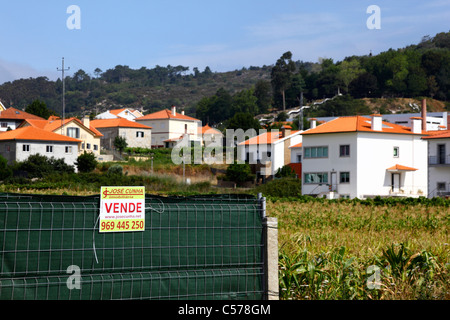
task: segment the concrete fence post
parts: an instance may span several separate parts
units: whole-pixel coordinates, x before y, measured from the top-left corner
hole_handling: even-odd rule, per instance
[[[278,265],[278,226],[277,219],[273,217],[265,217],[264,221],[265,239],[266,255],[265,253],[266,276],[266,280],[267,300],[279,300],[279,288]]]

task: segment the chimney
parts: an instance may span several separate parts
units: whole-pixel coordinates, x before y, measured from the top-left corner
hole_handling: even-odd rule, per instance
[[[173,106],[171,107],[172,111],[172,115],[175,116],[176,116],[176,106]]]
[[[382,131],[382,116],[379,114],[372,114],[371,117],[371,129],[374,131]]]
[[[186,115],[185,114],[184,108],[181,112],[182,115]]]
[[[84,116],[82,120],[82,122],[85,127],[90,128],[90,120],[89,116]]]
[[[422,102],[422,115],[421,113],[422,121],[422,129],[423,131],[427,131],[427,106],[426,99],[423,99]]]
[[[317,123],[317,119],[315,118],[311,118],[310,121],[310,127],[311,129],[316,128]]]
[[[423,119],[419,117],[411,117],[411,132],[415,134],[419,134],[422,133],[422,125]]]
[[[281,138],[283,138],[290,135],[291,133],[291,131],[292,127],[288,125],[285,125],[281,127],[281,129],[282,133]]]

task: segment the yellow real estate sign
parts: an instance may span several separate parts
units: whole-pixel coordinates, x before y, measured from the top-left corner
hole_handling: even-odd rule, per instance
[[[120,187],[110,186],[110,187],[101,187],[100,215],[99,232],[120,232],[145,231],[145,187]]]

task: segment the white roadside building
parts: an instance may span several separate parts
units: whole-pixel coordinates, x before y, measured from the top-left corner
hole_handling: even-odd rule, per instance
[[[359,116],[345,117],[340,117],[317,126],[314,118],[310,129],[302,133],[302,147],[303,151],[302,166],[302,194],[331,198],[367,198],[377,196],[401,196],[410,197],[427,196],[428,189],[427,172],[427,142],[421,138],[427,134],[422,129],[422,119],[414,116],[411,120],[411,127],[407,127],[382,121],[381,115],[372,115],[368,117]]]
[[[279,130],[272,130],[264,132],[256,136],[239,143],[237,147],[239,160],[250,164],[252,168],[252,172],[256,174],[258,180],[260,179],[264,182],[273,178],[274,176],[280,168],[291,163],[291,151],[290,147],[297,145],[302,142],[301,131],[293,130],[290,126],[286,125]]]

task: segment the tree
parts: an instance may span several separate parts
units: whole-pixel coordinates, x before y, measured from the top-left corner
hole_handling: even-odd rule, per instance
[[[288,165],[284,165],[284,166],[278,169],[275,175],[276,178],[295,178],[296,176],[296,174],[294,170]]]
[[[250,165],[246,163],[244,164],[233,163],[228,166],[225,176],[226,176],[227,180],[232,181],[239,185],[254,178],[254,176],[251,172],[251,170]]]
[[[38,100],[34,100],[32,103],[25,108],[25,112],[38,116],[44,119],[48,119],[50,116],[54,114],[51,110],[48,109],[46,104],[42,101]]]
[[[267,113],[272,102],[271,87],[269,82],[264,80],[258,80],[255,85],[254,87],[254,91],[253,93],[256,98],[256,103],[260,113]]]
[[[287,51],[278,59],[275,65],[272,69],[271,74],[271,83],[275,94],[276,93],[280,93],[282,96],[282,102],[283,110],[286,110],[285,91],[289,86],[291,82],[291,78],[296,68],[295,64],[292,60],[292,53],[289,51]]]
[[[354,59],[350,60],[345,60],[341,62],[337,76],[338,78],[344,86],[346,90],[346,93],[348,93],[350,83],[360,75],[364,71],[360,68],[360,64],[358,60]]]
[[[7,161],[4,157],[0,155],[0,180],[2,180],[2,181],[12,176],[13,172],[9,165],[8,167]]]
[[[114,147],[122,153],[128,145],[126,140],[125,138],[120,136],[116,136],[114,140]]]
[[[93,171],[96,167],[98,163],[94,154],[93,153],[84,151],[84,153],[78,156],[77,160],[76,160],[75,164],[77,167],[79,172],[81,172],[85,173]]]
[[[243,90],[235,94],[232,98],[232,113],[234,114],[240,112],[249,113],[253,115],[257,115],[259,111],[258,109],[256,96],[254,94],[253,89],[248,89],[250,90]]]
[[[249,113],[236,113],[232,118],[228,120],[227,127],[229,129],[235,129],[233,130],[241,129],[245,131],[249,129],[253,129],[257,131],[262,128],[261,127],[259,121],[255,119],[253,115]]]

